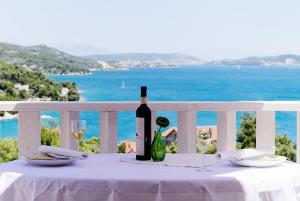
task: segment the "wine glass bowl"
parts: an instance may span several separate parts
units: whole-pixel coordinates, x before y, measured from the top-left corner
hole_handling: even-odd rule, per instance
[[[85,132],[86,132],[86,121],[84,120],[72,120],[71,123],[71,131],[73,135],[73,136],[77,141],[81,142],[83,140]]]
[[[202,155],[202,153],[205,154],[206,150],[207,150],[211,143],[211,139],[210,138],[206,139],[203,139],[199,137],[197,141],[196,147],[197,145],[197,149]]]

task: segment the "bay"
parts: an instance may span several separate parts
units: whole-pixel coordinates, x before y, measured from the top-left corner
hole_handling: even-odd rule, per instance
[[[126,101],[139,100],[140,86],[144,85],[148,86],[148,93],[150,101],[249,101],[272,100],[300,100],[300,68],[250,66],[241,68],[225,66],[218,67],[212,66],[181,66],[174,68],[133,68],[127,71],[96,71],[89,75],[79,76],[74,75],[60,76],[49,76],[53,79],[60,82],[67,80],[74,81],[77,85],[80,91],[81,101]],[[119,141],[135,138],[135,112],[120,112],[118,115],[118,133]],[[287,133],[295,142],[296,130],[296,125],[295,112],[276,112],[276,130],[277,134],[282,134]],[[81,119],[87,120],[87,131],[86,138],[99,135],[99,115],[95,112],[81,112]],[[17,120],[0,121],[0,137],[17,137]],[[197,112],[197,125],[216,125],[216,113],[212,112]],[[159,115],[166,115],[171,121],[171,126],[177,126],[177,116],[175,112],[159,112]],[[43,113],[43,120],[47,123],[47,116],[51,115],[58,123],[59,113]],[[242,114],[239,112],[237,116],[237,127],[239,127],[240,122],[238,117]],[[125,85],[125,89],[121,89],[123,81]]]

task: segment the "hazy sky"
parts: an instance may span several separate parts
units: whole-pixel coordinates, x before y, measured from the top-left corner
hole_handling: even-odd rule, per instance
[[[44,44],[55,46],[79,44],[108,49],[117,52],[173,52],[190,54],[205,59],[234,58],[256,55],[256,56],[292,53],[300,55],[300,0],[295,0],[0,0],[0,41],[29,45],[36,44]]]

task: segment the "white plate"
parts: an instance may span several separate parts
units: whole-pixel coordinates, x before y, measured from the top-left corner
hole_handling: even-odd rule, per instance
[[[59,155],[51,153],[48,153],[46,154],[55,158],[62,159],[71,159],[71,157]]]
[[[270,167],[280,165],[286,161],[286,157],[282,156],[265,156],[265,157],[254,159],[235,160],[232,159],[228,161],[235,165],[241,166],[252,167]]]
[[[23,159],[28,163],[33,165],[42,166],[62,166],[69,165],[73,164],[76,160],[77,159],[60,159],[44,160],[34,160],[28,159],[24,157]]]

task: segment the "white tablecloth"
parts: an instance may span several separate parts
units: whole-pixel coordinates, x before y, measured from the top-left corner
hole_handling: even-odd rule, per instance
[[[104,200],[113,201],[184,201],[192,201],[196,200],[203,201],[254,201],[258,200],[287,201],[291,201],[300,200],[300,165],[292,163],[286,163],[281,166],[270,168],[253,168],[237,167],[225,162],[220,163],[211,167],[214,171],[206,172],[196,172],[195,168],[181,167],[173,167],[161,165],[137,164],[122,162],[121,158],[125,156],[121,154],[106,154],[102,155],[95,155],[86,160],[79,161],[72,166],[58,167],[39,167],[28,165],[23,160],[19,160],[5,164],[0,164],[0,201],[100,201]],[[200,161],[200,156],[192,157],[185,155],[179,154],[175,156],[178,161],[183,160],[189,160]]]

